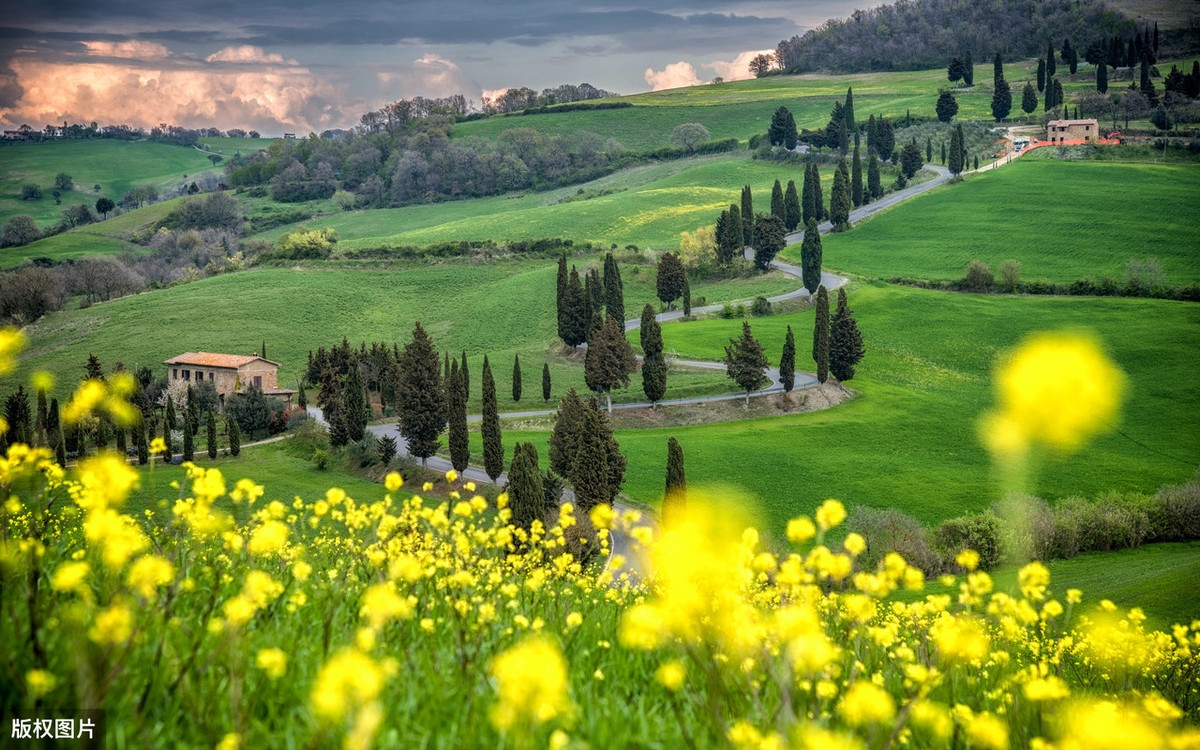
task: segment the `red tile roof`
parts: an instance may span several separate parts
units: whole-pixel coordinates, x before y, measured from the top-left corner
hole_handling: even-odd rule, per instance
[[[278,367],[278,363],[253,355],[248,356],[202,352],[189,352],[163,362],[166,365],[185,365],[220,368],[235,369],[255,361],[259,360]]]

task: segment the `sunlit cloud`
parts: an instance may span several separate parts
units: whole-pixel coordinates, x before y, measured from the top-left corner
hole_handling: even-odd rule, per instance
[[[248,45],[226,47],[211,55],[206,58],[207,62],[258,63],[285,64],[283,56],[277,53],[268,54],[260,47]],[[289,60],[286,64],[295,65],[299,64],[294,60]]]
[[[152,42],[130,40],[121,42],[101,41],[88,41],[83,43],[90,55],[108,57],[131,59],[160,59],[170,57],[171,53],[169,49],[160,44]]]
[[[749,66],[752,59],[759,54],[770,54],[774,50],[752,50],[742,52],[730,62],[716,61],[705,63],[701,66],[714,70],[717,75],[726,81],[746,80],[754,77],[750,70]]]
[[[696,85],[701,83],[696,70],[691,63],[683,61],[668,64],[662,71],[656,71],[652,68],[647,68],[643,78],[653,91]]]

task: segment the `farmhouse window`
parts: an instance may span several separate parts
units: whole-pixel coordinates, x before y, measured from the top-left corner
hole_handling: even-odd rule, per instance
[[[182,378],[185,382],[190,380],[190,370],[186,369],[182,369]]]
[[[209,372],[208,374],[208,378],[211,382],[215,380],[215,372]]]
[[[261,389],[262,385],[262,380],[261,376],[253,376],[253,382],[255,387]]]
[[[172,368],[172,379],[177,380],[178,380],[179,375],[178,374],[178,368]]]

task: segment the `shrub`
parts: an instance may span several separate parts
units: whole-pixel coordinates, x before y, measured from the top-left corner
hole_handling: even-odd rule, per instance
[[[761,295],[755,299],[751,308],[751,314],[756,317],[768,316],[772,314],[772,307],[771,302]]]
[[[1139,496],[1124,496],[1118,493],[1108,493],[1091,502],[1081,498],[1069,498],[1058,503],[1054,509],[1055,523],[1053,551],[1056,557],[1070,557],[1083,552],[1107,551],[1137,546],[1144,542],[1150,529],[1150,517]]]
[[[979,553],[979,567],[984,570],[994,568],[1000,561],[1001,543],[1001,520],[989,510],[982,513],[972,513],[945,521],[936,528],[935,535],[936,545],[945,559],[948,566],[954,565],[954,558],[959,552],[969,549]]]
[[[1160,506],[1162,525],[1158,541],[1178,541],[1200,539],[1200,473],[1186,484],[1162,487],[1154,498]]]
[[[847,527],[863,536],[867,543],[867,548],[857,561],[862,569],[874,569],[889,552],[897,552],[911,565],[918,568],[928,576],[937,575],[943,568],[942,560],[928,543],[924,526],[916,519],[894,508],[880,509],[863,506],[854,506],[846,523]]]
[[[990,292],[994,286],[995,282],[994,276],[988,267],[987,264],[979,260],[972,260],[968,265],[963,282],[966,289],[973,292]]]
[[[1004,521],[1001,526],[1000,546],[1001,558],[1006,564],[1022,564],[1031,560],[1051,560],[1055,531],[1053,511],[1045,500],[1031,495],[1012,493],[994,507],[993,512]]]
[[[997,269],[1001,277],[1003,290],[1011,293],[1016,292],[1020,283],[1020,263],[1012,259],[1008,259],[1000,263]]]
[[[323,471],[328,468],[329,460],[329,453],[325,450],[315,450],[311,456],[311,460],[319,471]]]

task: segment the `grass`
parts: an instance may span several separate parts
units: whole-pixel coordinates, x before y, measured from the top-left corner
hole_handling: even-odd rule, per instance
[[[140,246],[114,238],[81,232],[72,232],[46,238],[24,246],[0,249],[0,268],[10,268],[18,266],[27,259],[40,258],[49,258],[56,262],[101,254],[114,254],[129,250],[137,252],[144,251]]]
[[[872,284],[854,289],[850,299],[864,336],[867,354],[851,384],[861,394],[851,402],[827,411],[694,427],[619,431],[617,436],[629,461],[625,491],[636,500],[654,503],[661,498],[667,438],[675,435],[686,454],[689,486],[730,485],[764,528],[779,532],[790,517],[809,512],[826,497],[836,497],[849,505],[894,506],[928,523],[987,507],[1000,496],[1000,482],[976,436],[976,419],[993,404],[989,376],[994,359],[1032,331],[1076,329],[1092,330],[1127,374],[1130,384],[1121,425],[1074,456],[1043,459],[1028,489],[1050,500],[1076,494],[1090,496],[1110,489],[1153,491],[1161,484],[1187,479],[1200,463],[1200,429],[1195,420],[1200,398],[1192,384],[1193,353],[1200,344],[1200,308],[1192,304],[1132,299],[1028,299],[959,295]],[[663,326],[664,344],[684,357],[720,360],[723,346],[740,331],[741,321],[712,320]],[[751,321],[770,361],[777,363],[788,323],[797,334],[798,367],[811,370],[808,344],[812,311]],[[513,431],[504,441],[533,440],[544,452],[546,433]]]
[[[20,143],[3,146],[0,173],[0,223],[15,214],[30,214],[42,227],[56,222],[65,207],[80,203],[93,207],[97,198],[104,197],[119,201],[129,189],[138,185],[154,185],[162,192],[213,167],[206,155],[194,149],[145,141],[121,141],[102,139],[93,141],[77,141],[42,143]],[[62,205],[56,205],[52,193],[56,175],[62,171],[73,176],[75,189],[61,194]],[[44,195],[40,201],[21,201],[21,185],[32,182],[42,187]],[[92,188],[95,184],[102,185],[99,193]]]
[[[1122,282],[1128,259],[1154,257],[1162,264],[1168,284],[1183,285],[1200,281],[1200,230],[1193,219],[1195,196],[1200,193],[1200,169],[1184,166],[1061,161],[1027,158],[974,177],[963,184],[940,189],[858,224],[851,232],[825,237],[823,243],[825,267],[878,277],[961,278],[969,262],[978,258],[994,269],[1005,258],[1019,261],[1023,279],[1068,283],[1080,277],[1109,276]],[[799,246],[792,246],[784,254],[799,262]]]
[[[232,156],[240,152],[243,155],[248,155],[258,151],[266,150],[276,139],[272,138],[262,138],[254,139],[250,138],[202,137],[198,139],[198,144],[207,150],[228,156]]]

